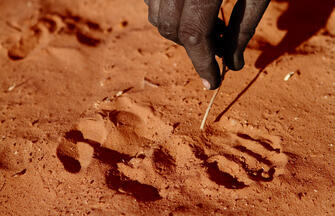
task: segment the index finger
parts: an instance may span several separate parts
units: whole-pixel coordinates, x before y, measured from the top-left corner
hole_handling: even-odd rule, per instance
[[[205,86],[209,89],[215,89],[219,87],[221,83],[220,69],[215,59],[215,47],[212,38],[212,33],[222,1],[223,0],[185,0],[180,23],[178,35],[180,41],[185,48],[193,64],[196,71],[203,80]]]

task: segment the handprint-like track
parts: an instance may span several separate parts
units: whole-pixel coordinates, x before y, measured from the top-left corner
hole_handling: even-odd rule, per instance
[[[287,162],[287,157],[282,151],[280,143],[280,138],[275,136],[271,136],[260,130],[249,127],[236,126],[232,128],[229,121],[223,121],[220,123],[223,130],[214,129],[208,137],[202,139],[206,147],[202,147],[198,145],[194,146],[196,156],[201,159],[208,168],[208,173],[211,179],[221,185],[223,185],[228,188],[243,188],[255,181],[271,181],[278,175],[283,174],[285,166]]]
[[[80,120],[74,129],[66,134],[66,140],[58,146],[58,156],[68,171],[73,172],[78,172],[89,165],[92,157],[110,165],[110,169],[106,175],[107,184],[110,188],[134,197],[140,201],[152,201],[160,199],[175,193],[173,187],[168,187],[179,182],[186,187],[193,187],[198,184],[219,185],[229,189],[239,189],[249,186],[254,182],[270,182],[277,176],[283,173],[287,161],[286,156],[282,151],[279,138],[249,127],[234,125],[229,121],[221,121],[202,135],[191,137],[187,135],[174,135],[172,126],[163,122],[154,112],[150,106],[140,105],[127,96],[121,96],[113,101],[101,103],[96,113]],[[190,179],[192,183],[185,183],[185,176]],[[72,164],[77,164],[74,170]]]

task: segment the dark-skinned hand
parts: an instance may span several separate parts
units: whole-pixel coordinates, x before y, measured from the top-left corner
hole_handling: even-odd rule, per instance
[[[215,89],[219,87],[221,83],[220,69],[214,55],[222,56],[225,63],[230,70],[239,70],[243,68],[244,64],[244,58],[243,53],[249,41],[254,34],[257,26],[262,16],[270,1],[271,0],[238,0],[233,10],[228,26],[226,27],[223,21],[218,18],[218,14],[223,0],[144,0],[149,7],[149,13],[148,18],[151,24],[158,28],[159,33],[164,37],[184,47],[193,64],[196,71],[202,79],[204,86],[208,89]]]

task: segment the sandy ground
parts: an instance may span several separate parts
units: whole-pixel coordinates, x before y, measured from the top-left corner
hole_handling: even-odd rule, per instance
[[[0,6],[0,215],[303,215],[335,215],[335,17],[333,0],[325,0],[318,6],[312,0],[297,1],[272,1],[245,53],[246,65],[242,71],[228,73],[210,114],[204,131],[199,130],[200,123],[213,92],[204,90],[201,83],[183,49],[160,37],[156,30],[147,22],[147,9],[143,1],[99,0],[46,0],[34,1],[20,0],[1,1]],[[228,0],[224,9],[228,15],[234,2]],[[285,76],[290,73],[291,77],[285,81]]]

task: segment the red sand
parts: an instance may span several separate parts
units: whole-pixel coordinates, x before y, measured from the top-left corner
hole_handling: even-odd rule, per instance
[[[228,73],[208,118],[205,131],[199,131],[201,120],[213,92],[202,89],[201,83],[183,49],[162,38],[147,21],[147,9],[143,1],[98,0],[72,1],[34,0],[0,1],[0,199],[0,215],[306,215],[335,215],[335,44],[333,2],[328,0],[317,6],[310,0],[304,1],[304,7],[294,5],[302,1],[272,1],[245,53],[246,65],[242,71]],[[224,9],[228,14],[234,2],[228,0]],[[293,71],[294,75],[284,82],[284,76]]]

